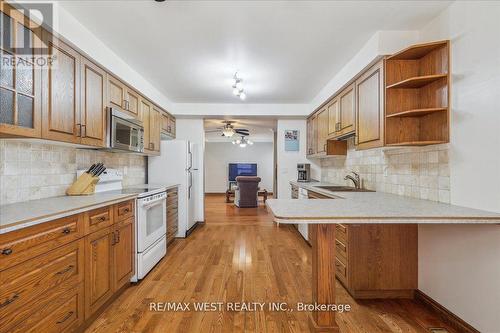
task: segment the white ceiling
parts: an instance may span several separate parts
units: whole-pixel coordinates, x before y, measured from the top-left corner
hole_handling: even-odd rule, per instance
[[[308,103],[377,30],[418,30],[448,5],[449,1],[166,1],[160,4],[152,0],[129,1],[61,1],[62,6],[136,70],[174,102],[185,103],[234,103],[240,101],[232,95],[230,80],[236,69],[241,74],[248,97],[245,103]]]
[[[228,120],[233,121],[232,125],[236,128],[244,128],[249,130],[249,134],[248,138],[256,142],[272,142],[274,138],[274,132],[276,128],[276,120],[272,118],[265,118],[261,117],[255,118],[247,117],[249,118],[227,118],[205,119],[204,122],[205,131],[210,131],[205,134],[206,141],[217,142],[231,142],[236,136],[230,138],[222,137],[220,131],[212,131],[224,126],[223,121]]]

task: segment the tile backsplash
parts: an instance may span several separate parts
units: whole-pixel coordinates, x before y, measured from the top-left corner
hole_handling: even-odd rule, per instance
[[[321,180],[341,184],[353,185],[350,180],[344,180],[345,175],[352,171],[358,172],[363,180],[363,188],[417,198],[450,203],[450,189],[448,145],[435,145],[422,147],[380,148],[356,151],[354,147],[354,142],[351,138],[348,143],[348,151],[347,156],[327,158],[321,160]]]
[[[0,139],[0,205],[30,200],[64,195],[67,188],[76,178],[76,169],[87,169],[92,163],[103,162],[107,168],[121,169],[124,174],[124,186],[146,183],[146,157],[142,156],[124,153],[114,153],[95,150],[79,149],[72,147],[53,144],[19,140],[10,140]]]

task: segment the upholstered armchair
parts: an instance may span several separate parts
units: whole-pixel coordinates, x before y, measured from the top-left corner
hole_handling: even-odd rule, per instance
[[[236,176],[237,187],[235,189],[235,199],[234,201],[236,206],[242,208],[257,207],[258,203],[258,192],[259,188],[258,185],[261,180],[261,177],[247,176]]]

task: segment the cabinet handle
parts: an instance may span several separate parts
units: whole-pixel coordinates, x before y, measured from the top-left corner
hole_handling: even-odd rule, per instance
[[[56,322],[56,324],[61,324],[63,323],[71,317],[74,313],[75,312],[71,311],[61,320]]]
[[[71,233],[71,229],[67,227],[63,229],[62,232],[63,234],[67,234],[66,235]]]
[[[10,248],[5,248],[7,249],[3,249],[1,252],[2,255],[8,255],[12,254],[13,250]]]
[[[77,124],[74,126],[78,127],[78,131],[76,136],[81,137],[82,129],[82,124]]]
[[[56,275],[61,275],[73,269],[75,267],[72,265],[70,265],[65,269],[56,273]]]
[[[325,143],[324,146],[323,150],[326,151],[327,149],[327,143]]]
[[[123,213],[127,213],[131,211],[130,210],[129,208],[125,208],[123,211]]]
[[[112,240],[111,244],[113,247],[116,243],[116,232],[114,232],[112,233],[113,237],[112,235]]]
[[[154,149],[154,143],[149,143],[149,149],[152,150]]]
[[[81,125],[81,131],[80,129],[81,137],[84,138],[86,137],[86,125]]]
[[[17,299],[19,298],[19,295],[17,293],[13,295],[13,296],[2,303],[0,303],[0,308],[3,307],[4,307],[12,303]]]
[[[118,230],[116,231],[117,235],[117,243],[119,243],[121,239],[120,230]]]
[[[104,222],[106,219],[106,217],[104,216],[102,216],[98,218],[98,222]]]

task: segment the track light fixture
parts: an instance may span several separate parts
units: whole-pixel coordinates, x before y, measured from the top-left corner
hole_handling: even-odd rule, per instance
[[[246,99],[246,94],[244,91],[243,84],[243,80],[242,78],[238,76],[238,72],[235,72],[234,76],[233,74],[232,82],[233,94],[238,97],[243,101]]]

